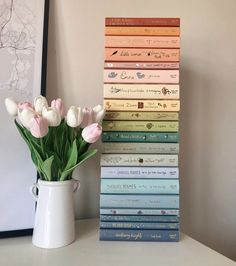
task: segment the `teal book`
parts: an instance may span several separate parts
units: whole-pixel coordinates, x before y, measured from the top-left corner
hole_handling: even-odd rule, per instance
[[[101,179],[101,193],[106,194],[179,194],[179,180],[177,179]]]
[[[175,143],[179,142],[179,133],[177,132],[173,133],[165,132],[166,133],[158,132],[129,132],[116,131],[112,132],[103,132],[102,135],[102,141],[105,142],[142,142],[146,143],[150,142],[153,143],[157,142],[164,143]]]
[[[171,230],[175,230],[179,229],[179,223],[170,223],[162,222],[164,223],[154,222],[106,222],[100,221],[100,228],[122,229],[152,229]]]
[[[153,222],[166,223],[178,223],[179,221],[179,216],[177,215],[104,215],[100,214],[100,221],[107,222],[150,222],[155,223]]]

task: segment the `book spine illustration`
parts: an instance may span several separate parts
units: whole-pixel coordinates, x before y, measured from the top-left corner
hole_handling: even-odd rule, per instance
[[[101,193],[112,194],[178,194],[179,192],[179,180],[177,179],[137,179],[139,180],[133,179],[101,179]]]
[[[177,167],[178,165],[178,155],[174,154],[102,154],[101,157],[101,166],[142,166],[171,167]]]
[[[123,112],[115,111],[107,111],[105,115],[104,120],[128,120],[135,121],[139,120],[146,121],[144,120],[153,121],[178,121],[179,119],[179,114],[176,112],[133,112],[121,111]]]
[[[166,154],[178,154],[179,152],[179,144],[177,143],[126,143],[111,143],[107,142],[102,145],[102,152],[105,153],[131,153],[135,154],[139,153],[156,154],[161,154],[159,153]]]
[[[141,166],[143,167],[101,167],[101,178],[146,178],[175,179],[179,178],[179,169],[176,167],[145,167]]]
[[[105,61],[127,61],[131,62],[135,61],[142,62],[148,61],[146,62],[179,62],[180,57],[180,53],[179,49],[175,48],[176,49],[170,49],[160,48],[162,49],[154,48],[105,48]]]
[[[174,216],[179,216],[179,210],[177,209],[136,209],[118,208],[100,208],[100,214],[103,215],[112,215],[113,217],[119,215],[139,215],[137,216],[144,215],[149,215]]]
[[[155,132],[178,132],[178,128],[179,124],[177,121],[152,121],[154,122],[148,121],[103,121],[102,126],[103,130],[106,131],[134,131]]]
[[[151,48],[179,48],[180,46],[180,37],[173,37],[153,36],[105,36],[105,47],[126,47],[126,48],[130,47],[134,47],[139,48],[137,47],[146,48],[144,47]]]
[[[178,27],[141,27],[143,26],[135,27],[136,26],[128,27],[130,26],[125,27],[115,26],[117,27],[107,26],[105,28],[105,35],[116,35],[131,36],[135,35],[140,36],[179,36],[180,34],[180,28]]]
[[[100,207],[103,208],[150,208],[154,209],[165,208],[170,208],[170,209],[174,208],[179,208],[179,196],[177,195],[128,195],[120,194],[122,195],[101,194],[100,197]]]
[[[105,222],[101,221],[100,224],[100,228],[121,229],[145,229],[143,230],[150,229],[175,230],[179,229],[179,223],[169,223],[163,222],[165,223],[153,222],[155,223],[151,222],[146,223],[142,222]]]
[[[160,241],[167,242],[175,242],[179,241],[179,231],[177,230],[141,230],[135,229],[137,230],[121,229],[100,229],[100,240],[109,241],[109,240],[116,241],[151,241],[156,242],[154,241],[162,242]]]
[[[116,131],[114,132],[103,132],[102,135],[102,141],[105,142],[132,142],[153,143],[157,142],[162,143],[162,142],[169,143],[174,143],[179,141],[179,135],[176,131],[176,133],[172,133],[166,132],[165,133],[157,132],[152,133],[150,132],[124,132]]]
[[[120,99],[118,98],[127,99],[139,99],[137,98],[146,99],[179,99],[179,85],[175,84],[176,85],[168,84],[104,84],[104,98],[109,98]]]
[[[176,112],[180,110],[180,104],[179,100],[123,100],[105,99],[104,102],[104,106],[107,111],[141,111],[139,110],[146,111],[167,111],[165,112],[171,111]]]
[[[113,70],[108,69],[104,69],[104,82],[123,83],[172,83],[174,84],[179,82],[179,70],[129,70],[111,69]]]
[[[177,62],[113,62],[109,61],[111,62],[104,62],[104,68],[105,68],[114,69],[112,68],[119,69],[179,69],[179,63]]]
[[[100,220],[104,222],[157,222],[166,223],[164,222],[171,223],[177,223],[179,222],[179,218],[178,216],[170,215],[100,215]]]
[[[119,17],[115,18],[111,17],[107,17],[106,19],[105,17],[105,25],[108,26],[174,26],[179,27],[180,25],[180,19],[178,18],[127,18]]]

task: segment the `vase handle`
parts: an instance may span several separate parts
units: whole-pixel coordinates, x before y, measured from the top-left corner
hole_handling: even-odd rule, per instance
[[[37,202],[38,198],[38,197],[36,189],[40,190],[39,189],[38,183],[34,183],[30,188],[30,192]]]
[[[80,181],[78,180],[74,180],[73,188],[73,192],[76,192],[80,187]]]

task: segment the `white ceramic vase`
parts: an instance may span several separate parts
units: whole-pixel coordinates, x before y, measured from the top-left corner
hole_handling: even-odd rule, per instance
[[[75,191],[79,188],[80,184],[77,180],[72,179],[65,181],[56,181],[52,182],[40,180],[36,183],[32,185],[30,190],[35,199],[37,203],[35,220],[35,224],[33,232],[33,237],[32,241],[35,246],[42,248],[57,248],[65,246],[71,243],[75,240],[75,227],[74,206],[73,195]],[[37,196],[36,189],[38,189],[38,194]]]

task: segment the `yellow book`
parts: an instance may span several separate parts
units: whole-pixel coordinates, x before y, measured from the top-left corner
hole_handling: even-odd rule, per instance
[[[116,111],[109,111],[111,112],[106,112],[104,119],[105,120],[141,120],[146,121],[144,120],[151,121],[178,121],[179,119],[179,113],[177,112],[138,112],[122,111],[124,112]]]
[[[107,111],[142,111],[169,111],[178,112],[180,109],[180,101],[178,100],[121,100],[105,99],[104,102],[104,106]]]

